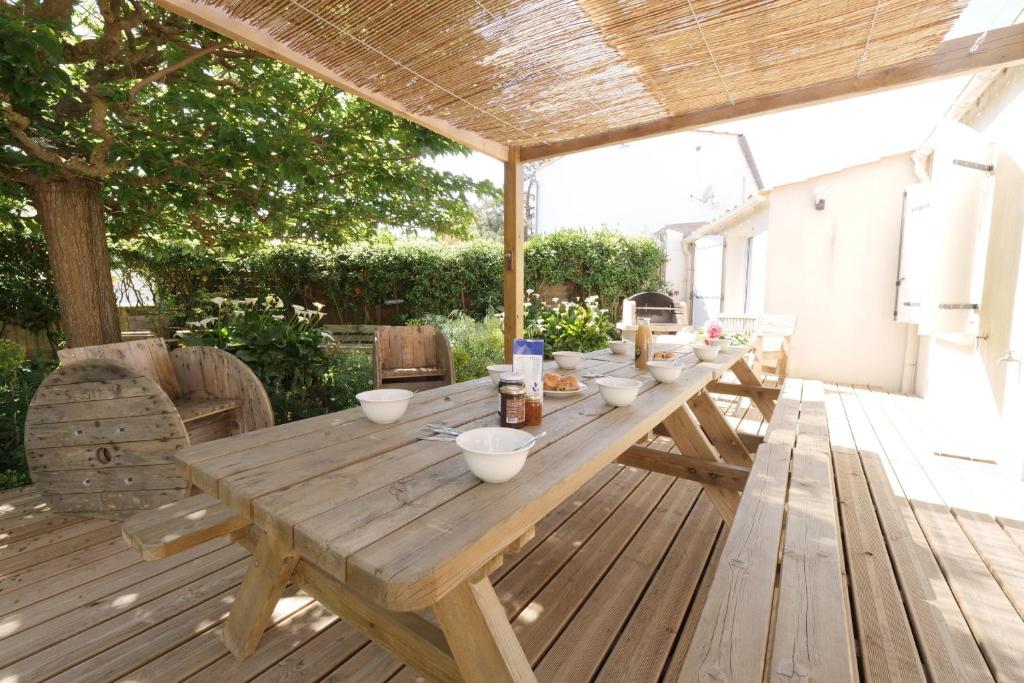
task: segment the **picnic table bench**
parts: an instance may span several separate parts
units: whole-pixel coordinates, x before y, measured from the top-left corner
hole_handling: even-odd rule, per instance
[[[834,487],[824,393],[821,383],[786,380],[766,434],[747,477],[739,505],[680,675],[679,681],[815,680],[837,682],[858,680],[853,631],[848,600],[837,499]]]
[[[469,473],[454,443],[416,441],[426,423],[443,422],[465,429],[495,424],[495,391],[487,378],[418,393],[399,424],[372,425],[357,408],[184,449],[177,456],[178,473],[206,493],[143,514],[125,524],[124,536],[150,558],[160,557],[223,534],[252,549],[253,557],[224,630],[225,645],[240,659],[252,654],[285,586],[291,581],[400,658],[435,680],[535,680],[488,577],[507,553],[515,552],[531,538],[535,524],[610,462],[619,461],[701,482],[722,518],[735,525],[741,489],[749,489],[753,461],[746,445],[716,408],[706,389],[731,369],[740,381],[732,390],[771,400],[744,360],[745,348],[724,349],[715,362],[698,364],[691,353],[683,357],[688,367],[675,384],[658,384],[648,379],[633,405],[615,409],[603,402],[593,384],[581,395],[547,399],[543,429],[549,435],[535,447],[520,475],[503,485],[483,484]],[[589,354],[580,370],[621,377],[647,377],[629,358],[604,352]],[[635,445],[656,426],[666,429],[683,454],[674,460]],[[416,613],[430,606],[437,623]]]

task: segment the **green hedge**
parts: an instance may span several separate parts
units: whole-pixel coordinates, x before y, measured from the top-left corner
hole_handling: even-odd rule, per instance
[[[117,247],[114,260],[148,280],[177,321],[189,316],[212,295],[242,298],[272,291],[287,302],[310,306],[316,301],[324,303],[346,321],[375,323],[378,308],[384,311],[383,323],[461,310],[477,317],[502,306],[503,253],[501,244],[481,241],[456,243],[382,240],[339,247],[299,241],[266,245],[243,256],[221,257],[203,248],[181,244],[157,248],[128,244]],[[665,257],[659,244],[648,238],[627,237],[611,231],[568,231],[532,238],[525,246],[526,282],[531,289],[568,284],[578,296],[598,295],[603,302],[616,305],[621,298],[640,291],[664,288],[659,271]],[[402,299],[400,306],[387,304]]]

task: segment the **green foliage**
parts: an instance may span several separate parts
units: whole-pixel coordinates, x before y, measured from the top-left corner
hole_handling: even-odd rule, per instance
[[[619,302],[624,298],[643,291],[663,291],[666,286],[659,273],[665,259],[664,251],[657,241],[644,237],[629,237],[610,230],[585,231],[581,230],[567,230],[534,238],[525,243],[526,285],[537,290],[546,285],[573,283],[580,297],[596,295],[609,306],[613,314],[617,313]]]
[[[42,239],[23,230],[0,225],[0,326],[13,324],[34,332],[51,331],[59,317],[55,294],[50,278],[50,273],[45,246]]]
[[[29,403],[39,385],[54,367],[25,361],[25,349],[8,340],[0,340],[0,489],[22,486],[31,483],[25,458],[24,441],[24,423]]]
[[[289,312],[278,296],[270,295],[263,298],[227,299],[220,297],[213,298],[208,317],[189,323],[189,329],[180,334],[185,345],[217,347],[233,354],[249,366],[267,390],[278,423],[283,423],[346,408],[354,403],[354,394],[366,388],[366,381],[371,375],[368,361],[347,357],[333,358],[330,354],[334,339],[318,325],[323,316],[322,312],[293,305]]]
[[[544,339],[545,355],[549,357],[553,351],[572,351],[587,352],[604,349],[615,327],[607,309],[600,308],[597,295],[593,295],[582,301],[559,301],[555,299],[549,304],[543,301],[538,294],[531,291],[525,304],[525,334],[527,338]]]
[[[465,148],[280,62],[269,59],[150,2],[75,0],[67,3],[14,0],[0,6],[0,195],[26,199],[26,184],[57,175],[93,179],[101,185],[110,233],[114,238],[189,239],[231,251],[272,237],[305,237],[334,241],[369,237],[380,225],[462,235],[474,221],[469,197],[498,193],[492,185],[435,169],[423,161],[427,157],[468,152]]]
[[[152,283],[159,301],[172,303],[183,317],[193,316],[198,303],[215,293],[235,298],[265,288],[279,293],[286,302],[307,306],[321,300],[345,319],[373,322],[373,312],[389,301],[403,300],[391,322],[460,310],[478,318],[502,306],[502,244],[484,241],[446,243],[431,241],[381,239],[342,246],[333,246],[311,240],[266,244],[238,256],[224,258],[198,244],[127,242],[114,251],[115,261]],[[663,289],[660,270],[664,257],[659,244],[647,238],[633,238],[606,231],[588,232],[574,231],[537,237],[528,242],[525,249],[526,283],[533,288],[566,283],[585,296],[597,294],[614,309],[622,297],[642,291]]]
[[[451,347],[457,382],[465,381],[487,376],[487,365],[504,363],[504,351],[503,320],[500,316],[488,313],[482,320],[476,320],[464,312],[456,311],[447,316],[437,315],[427,316],[417,323],[433,325],[443,332],[448,339]]]
[[[26,360],[27,356],[26,349],[19,344],[11,340],[4,339],[0,339],[0,377],[7,377],[19,369]]]

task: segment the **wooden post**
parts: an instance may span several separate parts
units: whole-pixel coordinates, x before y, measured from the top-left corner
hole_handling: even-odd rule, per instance
[[[523,246],[524,234],[524,222],[523,170],[518,147],[510,147],[508,158],[504,165],[504,304],[505,319],[504,328],[506,362],[512,362],[512,341],[523,336],[525,291]]]

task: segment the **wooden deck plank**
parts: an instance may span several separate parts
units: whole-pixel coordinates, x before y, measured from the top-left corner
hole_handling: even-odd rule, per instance
[[[3,643],[4,647],[22,657],[44,650],[73,637],[85,629],[102,624],[148,604],[245,558],[247,554],[239,548],[224,546],[216,551],[196,556],[182,564],[149,576],[141,575],[142,580],[95,598],[97,590],[94,581],[77,590],[68,591],[44,603],[38,603],[24,609],[26,624],[36,621],[35,625],[20,627],[21,621],[15,614],[5,616],[5,623],[15,625],[14,630]],[[133,571],[124,575],[139,580],[140,574]],[[79,599],[86,596],[92,597],[90,601],[82,603]],[[45,615],[47,619],[40,621],[35,612]]]
[[[25,564],[25,556],[43,550],[49,553],[49,557],[53,557],[53,548],[59,546],[62,553],[80,549],[92,543],[96,533],[104,529],[118,529],[119,523],[108,520],[83,519],[77,523],[58,528],[48,532],[8,544],[0,543],[0,576]]]
[[[862,654],[860,660],[864,678],[869,683],[885,681],[924,681],[925,675],[897,581],[856,448],[837,389],[833,384],[826,393],[826,409],[839,504],[857,635]]]
[[[62,672],[107,650],[193,606],[222,595],[227,600],[237,590],[247,565],[243,559],[217,571],[203,576],[194,582],[99,624],[78,623],[74,634],[0,669],[0,681],[9,676],[17,680],[42,680]],[[45,624],[35,630],[47,628]],[[217,608],[223,610],[223,605],[218,604]]]
[[[604,575],[609,566],[628,544],[645,520],[655,508],[671,484],[670,478],[664,475],[650,474],[641,483],[590,539],[554,577],[549,583],[526,604],[513,621],[513,629],[534,666],[554,641]]]
[[[622,681],[657,681],[665,666],[702,576],[722,526],[719,515],[705,496],[701,495],[670,547],[661,565],[601,668],[596,680],[611,683]]]
[[[884,396],[878,398],[886,402],[893,413],[901,415],[900,424],[905,425],[900,431],[944,503],[951,511],[983,561],[1021,617],[1024,618],[1024,554],[989,511],[990,507],[972,488],[964,483],[963,469],[945,459],[919,453],[925,448],[934,451],[934,440],[924,430],[928,426],[912,420],[913,404],[921,401],[903,396]],[[985,467],[980,462],[976,467]]]
[[[33,584],[51,580],[60,575],[87,566],[96,561],[116,554],[124,552],[124,541],[118,537],[113,538],[65,555],[54,557],[30,567],[5,575],[0,583],[0,598],[16,592],[31,590]]]
[[[902,432],[908,425],[892,419],[892,408],[887,396],[864,390],[857,390],[857,396],[864,406],[884,450],[911,504],[932,549],[991,670],[997,679],[1011,680],[1024,675],[1024,653],[1018,645],[1024,641],[1024,623],[931,482],[917,458],[931,453],[914,453],[913,435]]]
[[[582,507],[543,543],[536,547],[516,570],[501,574],[501,570],[495,574],[495,587],[510,619],[515,618],[544,586],[582,549],[588,545],[590,539],[602,529],[608,519],[630,497],[647,475],[643,471],[625,467],[620,474]],[[607,538],[611,531],[604,531],[599,538]]]
[[[152,628],[122,642],[116,647],[90,658],[50,679],[54,683],[105,683],[132,675],[138,664],[166,654],[222,622],[234,600],[234,590],[229,590],[182,611],[160,623],[157,628]],[[313,601],[307,597],[286,597],[278,604],[278,610],[287,614],[297,609],[310,606]],[[160,681],[167,681],[162,675]]]
[[[699,485],[678,479],[658,504],[621,554],[610,568],[589,598],[562,633],[559,639],[544,656],[536,670],[538,680],[561,681],[590,680],[599,669],[659,565],[672,540],[688,517],[700,491]]]
[[[853,389],[840,386],[839,393],[858,450],[880,524],[884,532],[923,662],[931,679],[936,681],[993,680],[979,647],[941,570],[901,486]]]
[[[704,569],[698,588],[677,639],[670,659],[666,667],[662,680],[668,682],[677,681],[680,676],[685,659],[688,653],[699,622],[699,617],[705,607],[715,571],[717,570],[725,545],[726,535],[720,532],[710,559]]]
[[[899,480],[908,497],[931,547],[991,670],[997,679],[1012,680],[1019,677],[1024,681],[1024,653],[1018,645],[1024,641],[1024,623],[933,484],[921,464],[923,457],[931,457],[930,451],[921,452],[922,445],[906,423],[893,419],[894,409],[888,395],[857,389],[857,395],[865,409]]]
[[[320,629],[313,637],[273,665],[253,680],[257,683],[300,683],[319,680],[335,669],[366,645],[368,641],[357,631],[340,620],[336,620],[326,628],[322,628],[322,624],[311,624],[312,629]],[[268,633],[268,637],[272,637],[273,633]],[[323,616],[316,615],[323,621]]]
[[[149,661],[138,660],[136,668],[132,670],[129,679],[140,683],[148,681],[160,681],[160,683],[178,683],[198,674],[216,662],[226,657],[230,657],[223,644],[223,620],[212,623],[205,622],[195,629],[195,636],[176,647]],[[297,592],[293,587],[287,593],[279,608],[275,610],[271,618],[271,625],[266,634],[267,640],[280,637],[275,631],[278,625],[298,611],[312,604],[305,599],[297,603],[292,599]]]

